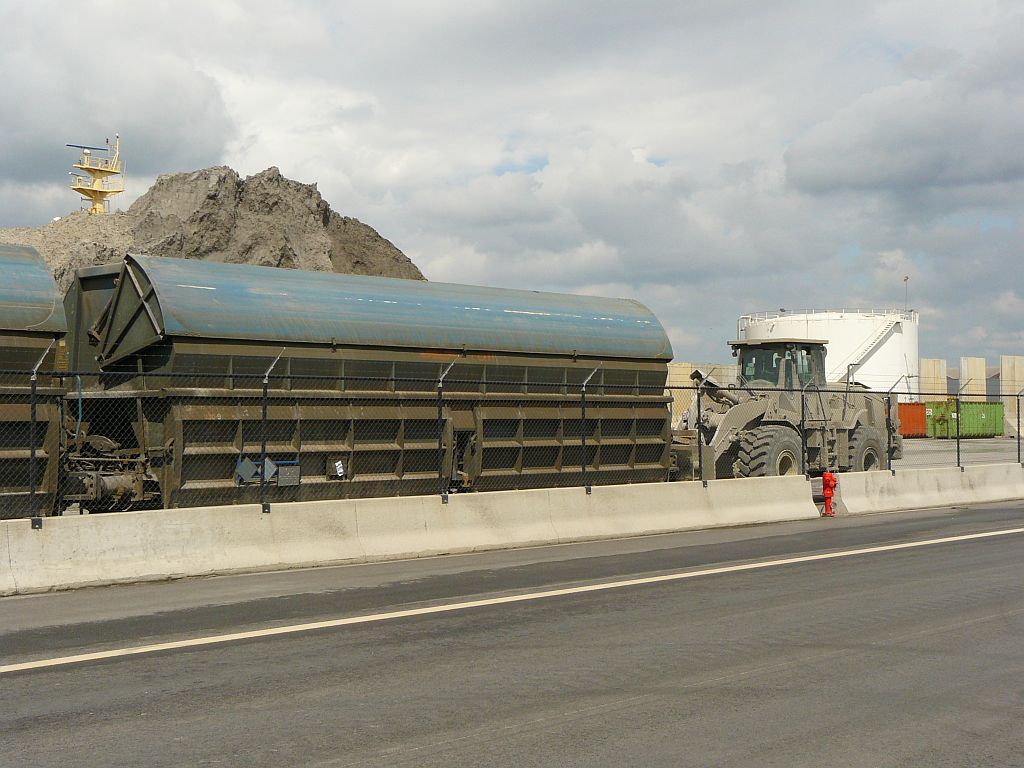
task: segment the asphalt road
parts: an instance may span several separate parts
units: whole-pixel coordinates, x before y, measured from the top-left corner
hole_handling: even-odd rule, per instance
[[[1011,766],[1024,764],[1024,532],[809,561],[772,564],[772,560],[1024,528],[1024,506],[1004,505],[783,524],[459,557],[100,589],[0,600],[0,666],[238,632],[488,599],[524,599],[461,609],[94,661],[0,673],[0,766],[16,766]],[[610,587],[528,600],[537,591],[592,585]],[[683,574],[752,563],[765,567],[678,578]],[[623,580],[660,576],[661,582],[622,585]]]

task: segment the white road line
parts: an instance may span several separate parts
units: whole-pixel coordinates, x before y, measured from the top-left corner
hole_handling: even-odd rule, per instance
[[[365,624],[426,615],[449,613],[475,608],[540,600],[550,598],[677,581],[707,576],[763,569],[786,565],[845,558],[874,553],[887,552],[1024,533],[1023,527],[896,544],[886,545],[688,571],[566,588],[460,602],[367,615],[363,615],[197,638],[43,659],[0,666],[0,674],[62,666],[86,662],[228,643],[252,639],[294,634],[332,628]]]

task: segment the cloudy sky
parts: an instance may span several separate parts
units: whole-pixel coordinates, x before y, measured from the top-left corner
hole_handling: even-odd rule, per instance
[[[79,205],[66,186],[73,141],[98,142],[120,130],[129,173],[125,207],[159,174],[225,163],[248,175],[273,165],[297,181],[315,182],[334,209],[373,225],[414,260],[431,280],[635,297],[652,307],[670,332],[678,359],[725,360],[738,315],[767,308],[903,307],[907,274],[910,306],[921,310],[921,355],[948,358],[1024,353],[1024,280],[1020,267],[1024,188],[1024,0],[775,0],[539,2],[535,0],[395,2],[19,2],[0,0],[0,134],[0,226],[36,225]]]

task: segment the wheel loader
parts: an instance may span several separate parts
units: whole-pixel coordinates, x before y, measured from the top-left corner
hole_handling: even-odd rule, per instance
[[[705,479],[786,475],[803,473],[817,477],[827,470],[843,472],[886,469],[903,454],[895,398],[887,415],[887,398],[853,381],[826,383],[825,370],[826,341],[801,339],[730,341],[739,365],[738,381],[726,384],[697,369],[690,375],[699,392],[673,436],[673,456],[677,479]]]

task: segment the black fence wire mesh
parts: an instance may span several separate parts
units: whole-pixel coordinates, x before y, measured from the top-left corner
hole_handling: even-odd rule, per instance
[[[764,388],[737,386],[640,386],[583,371],[575,380],[533,381],[515,377],[483,383],[450,364],[436,377],[278,375],[272,365],[260,371],[155,375],[0,371],[0,517],[9,518],[139,509],[257,503],[269,512],[276,503],[330,499],[458,493],[599,485],[859,471],[881,471],[1021,461],[1021,393],[1004,395],[995,402],[931,392],[871,392],[855,386]]]

